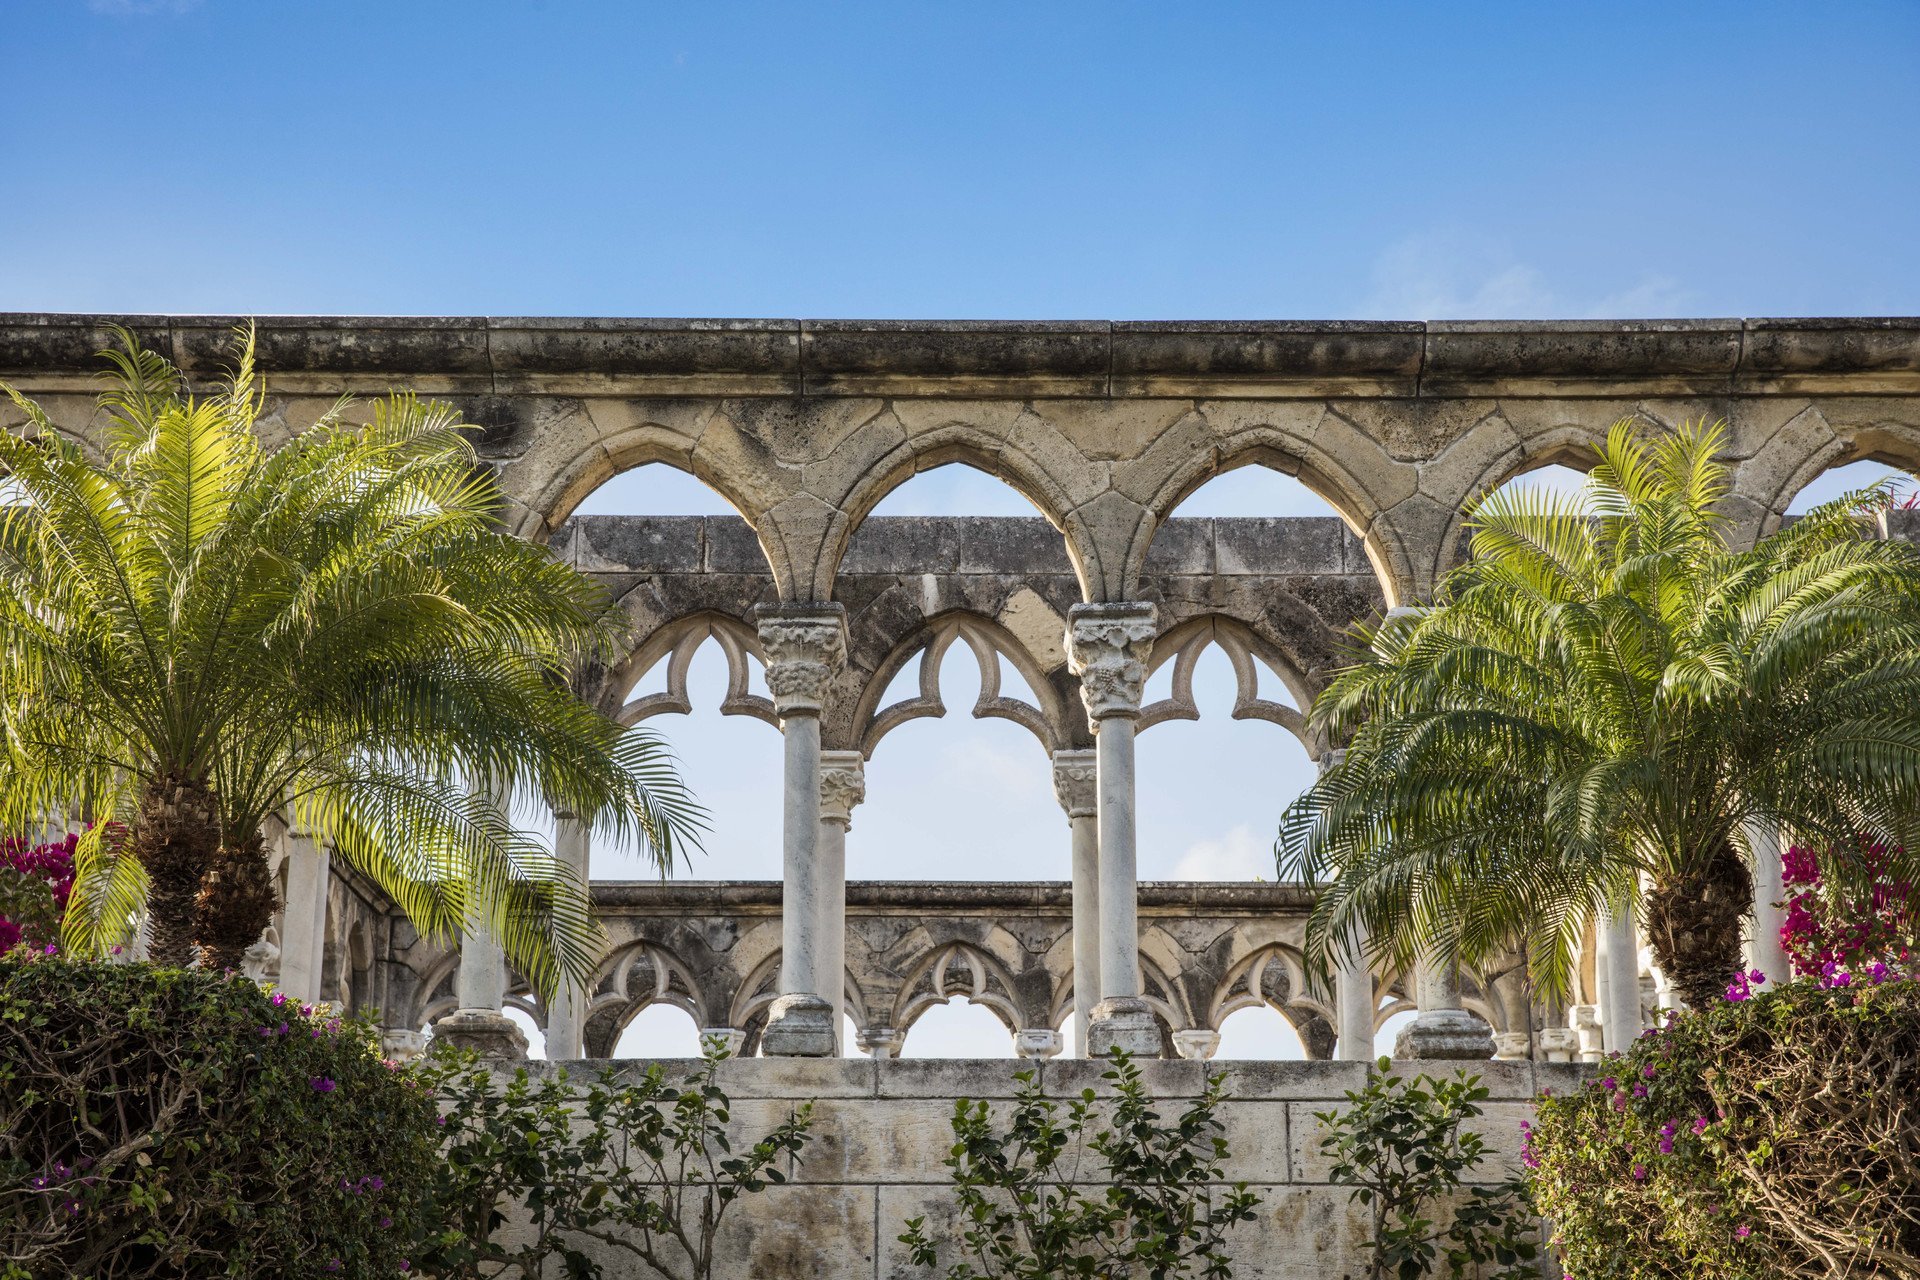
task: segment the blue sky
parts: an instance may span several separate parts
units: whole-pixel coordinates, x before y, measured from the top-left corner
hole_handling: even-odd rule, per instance
[[[1911,127],[1920,114],[1920,7],[1910,3],[1468,4],[871,4],[388,3],[262,4],[231,0],[36,0],[8,7],[8,104],[0,113],[0,158],[13,181],[0,210],[0,307],[163,311],[1144,318],[1903,313],[1920,309],[1920,258],[1911,243],[1920,184]]]
[[[1920,4],[1000,4],[258,3],[253,0],[31,0],[6,13],[7,105],[0,108],[0,310],[984,318],[1526,318],[1919,313]],[[848,850],[856,877],[1065,876],[1067,834],[1038,744],[1004,721],[970,722],[960,712],[900,729],[875,756]],[[1141,874],[1148,878],[1270,875],[1274,819],[1310,774],[1304,752],[1275,726],[1227,719],[1232,690],[1215,653],[1196,682],[1203,721],[1161,725],[1141,738]],[[721,666],[711,650],[695,666],[696,715],[662,721],[718,819],[701,876],[777,875],[779,740],[764,724],[717,715]],[[1023,498],[977,473],[953,466],[914,478],[878,514],[1028,514]],[[1323,514],[1328,508],[1287,478],[1250,468],[1202,489],[1181,514]],[[650,466],[609,483],[582,511],[723,513],[721,500],[688,478]],[[1006,1053],[1011,1046],[980,1009],[932,1013],[908,1041],[909,1053]],[[1299,1053],[1273,1015],[1248,1011],[1229,1024],[1226,1054]],[[660,1009],[635,1026],[628,1048],[666,1052],[692,1045],[683,1015]],[[946,672],[948,705],[969,706],[973,678],[958,662]],[[596,873],[633,874],[632,860],[607,850]]]

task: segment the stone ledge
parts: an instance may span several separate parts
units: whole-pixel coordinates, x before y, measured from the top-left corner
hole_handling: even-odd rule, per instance
[[[610,395],[1124,397],[1451,397],[1475,395],[1766,394],[1812,390],[1854,394],[1909,394],[1920,390],[1920,319],[1899,317],[1775,318],[1638,321],[1220,322],[970,322],[752,319],[259,316],[260,370],[281,390],[374,389],[398,380],[423,391]],[[232,327],[245,317],[0,313],[0,376],[39,391],[73,385],[97,372],[108,325],[125,324],[196,376],[218,371]]]

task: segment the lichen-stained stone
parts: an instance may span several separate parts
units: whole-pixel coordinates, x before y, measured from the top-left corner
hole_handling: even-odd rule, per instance
[[[865,1280],[873,1274],[876,1221],[876,1191],[870,1186],[791,1183],[767,1188],[738,1202],[723,1222],[716,1244],[716,1256],[723,1261],[714,1276],[758,1280]],[[636,1278],[651,1272],[633,1272]]]
[[[1049,671],[1065,667],[1065,616],[1029,587],[1023,586],[1010,596],[997,615],[998,621],[1025,647],[1042,669]]]
[[[1143,453],[1177,423],[1194,414],[1192,403],[1178,400],[1105,401],[1084,400],[1050,400],[1040,409],[1051,426],[1089,458],[1109,461],[1141,457]]]
[[[860,489],[865,478],[884,468],[886,459],[911,456],[907,437],[893,413],[883,406],[840,438],[829,452],[803,467],[802,482],[806,490],[843,509],[849,509],[849,498]]]

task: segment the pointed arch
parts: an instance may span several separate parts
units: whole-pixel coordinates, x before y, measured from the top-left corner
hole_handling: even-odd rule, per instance
[[[681,617],[655,630],[609,677],[609,688],[622,698],[664,659],[667,664],[667,689],[624,701],[614,714],[621,724],[630,726],[660,714],[686,714],[694,710],[687,689],[687,678],[695,656],[709,640],[716,644],[725,658],[728,672],[727,692],[720,706],[721,714],[750,716],[778,728],[780,722],[770,699],[750,692],[749,659],[766,662],[757,631],[737,617],[713,609]]]
[[[1157,638],[1148,663],[1148,677],[1171,661],[1174,665],[1172,695],[1143,706],[1138,724],[1140,731],[1169,720],[1199,720],[1200,714],[1193,697],[1193,674],[1204,651],[1217,646],[1231,663],[1236,679],[1236,699],[1230,715],[1236,720],[1257,719],[1271,722],[1291,732],[1314,759],[1325,752],[1298,706],[1310,706],[1317,691],[1284,652],[1239,620],[1208,614],[1188,620]],[[1286,686],[1296,705],[1292,706],[1259,697],[1257,662],[1266,664]]]
[[[907,439],[875,461],[849,484],[838,508],[844,518],[833,527],[822,546],[812,577],[819,598],[829,599],[853,535],[886,496],[921,473],[950,465],[965,465],[1007,485],[1023,496],[1062,535],[1067,555],[1085,596],[1090,583],[1089,565],[1097,562],[1097,554],[1071,531],[1068,515],[1092,495],[1075,493],[1076,486],[1051,471],[1035,457],[1008,443],[1004,438],[978,425],[956,420]]]
[[[860,750],[870,759],[882,738],[898,726],[914,719],[943,717],[947,710],[939,691],[943,662],[957,644],[964,645],[977,662],[980,675],[980,693],[970,713],[976,718],[1003,718],[1030,730],[1049,753],[1067,741],[1065,703],[1034,656],[998,621],[967,611],[952,611],[929,620],[924,627],[900,643],[867,680],[856,705],[853,721]],[[908,664],[920,655],[919,692],[914,698],[885,707],[878,705],[893,681]],[[1039,700],[1039,706],[1000,694],[1000,658],[1010,662]]]

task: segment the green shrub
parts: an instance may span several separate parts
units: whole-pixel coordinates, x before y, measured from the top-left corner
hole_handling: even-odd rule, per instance
[[[1232,1271],[1222,1243],[1229,1227],[1253,1218],[1258,1199],[1243,1183],[1225,1184],[1219,1171],[1230,1153],[1214,1111],[1226,1098],[1223,1073],[1209,1077],[1205,1092],[1170,1124],[1160,1118],[1136,1065],[1118,1053],[1102,1078],[1113,1085],[1114,1097],[1103,1106],[1091,1088],[1067,1104],[1047,1097],[1032,1070],[1015,1073],[1020,1083],[1004,1132],[995,1126],[987,1103],[960,1099],[951,1122],[955,1141],[945,1165],[951,1172],[965,1226],[960,1241],[971,1260],[955,1261],[945,1273],[949,1280],[1050,1280],[1060,1277],[1106,1280],[1171,1280],[1193,1276],[1227,1280]],[[915,1266],[937,1268],[940,1242],[928,1234],[924,1217],[915,1217],[901,1237]]]
[[[1767,1280],[1784,1276],[1920,1276],[1920,1039],[1920,984],[1875,967],[1874,974],[1831,987],[1806,983],[1736,999],[1678,1015],[1603,1068],[1578,1094],[1543,1102],[1527,1156],[1539,1205],[1554,1223],[1566,1271],[1580,1280]]]
[[[244,979],[142,965],[80,964],[17,955],[0,961],[0,1277],[75,1280],[231,1276],[288,1278],[398,1276],[424,1230],[418,1193],[435,1164],[438,1129],[433,1098],[415,1081],[380,1060],[366,1026],[308,1013]]]
[[[803,1104],[775,1128],[736,1153],[728,1136],[732,1104],[715,1079],[721,1053],[682,1081],[670,1081],[657,1063],[626,1084],[608,1077],[576,1081],[562,1068],[538,1076],[525,1067],[505,1078],[468,1057],[430,1058],[421,1074],[438,1092],[445,1112],[443,1157],[427,1191],[442,1229],[423,1254],[423,1271],[439,1280],[540,1279],[559,1274],[570,1280],[595,1280],[603,1273],[598,1259],[620,1255],[664,1280],[710,1280],[714,1273],[716,1237],[728,1208],[742,1197],[785,1180],[784,1162],[798,1157],[809,1139],[811,1104]]]
[[[1444,1081],[1421,1074],[1409,1082],[1392,1073],[1391,1059],[1381,1058],[1363,1090],[1347,1092],[1344,1111],[1314,1113],[1325,1129],[1319,1148],[1333,1160],[1332,1182],[1355,1187],[1351,1197],[1372,1211],[1370,1280],[1413,1280],[1433,1274],[1436,1262],[1444,1261],[1448,1278],[1474,1276],[1484,1280],[1513,1280],[1534,1275],[1538,1248],[1524,1185],[1516,1177],[1488,1187],[1464,1184],[1485,1158],[1484,1140],[1464,1124],[1480,1116],[1489,1092],[1477,1075],[1461,1074]]]

